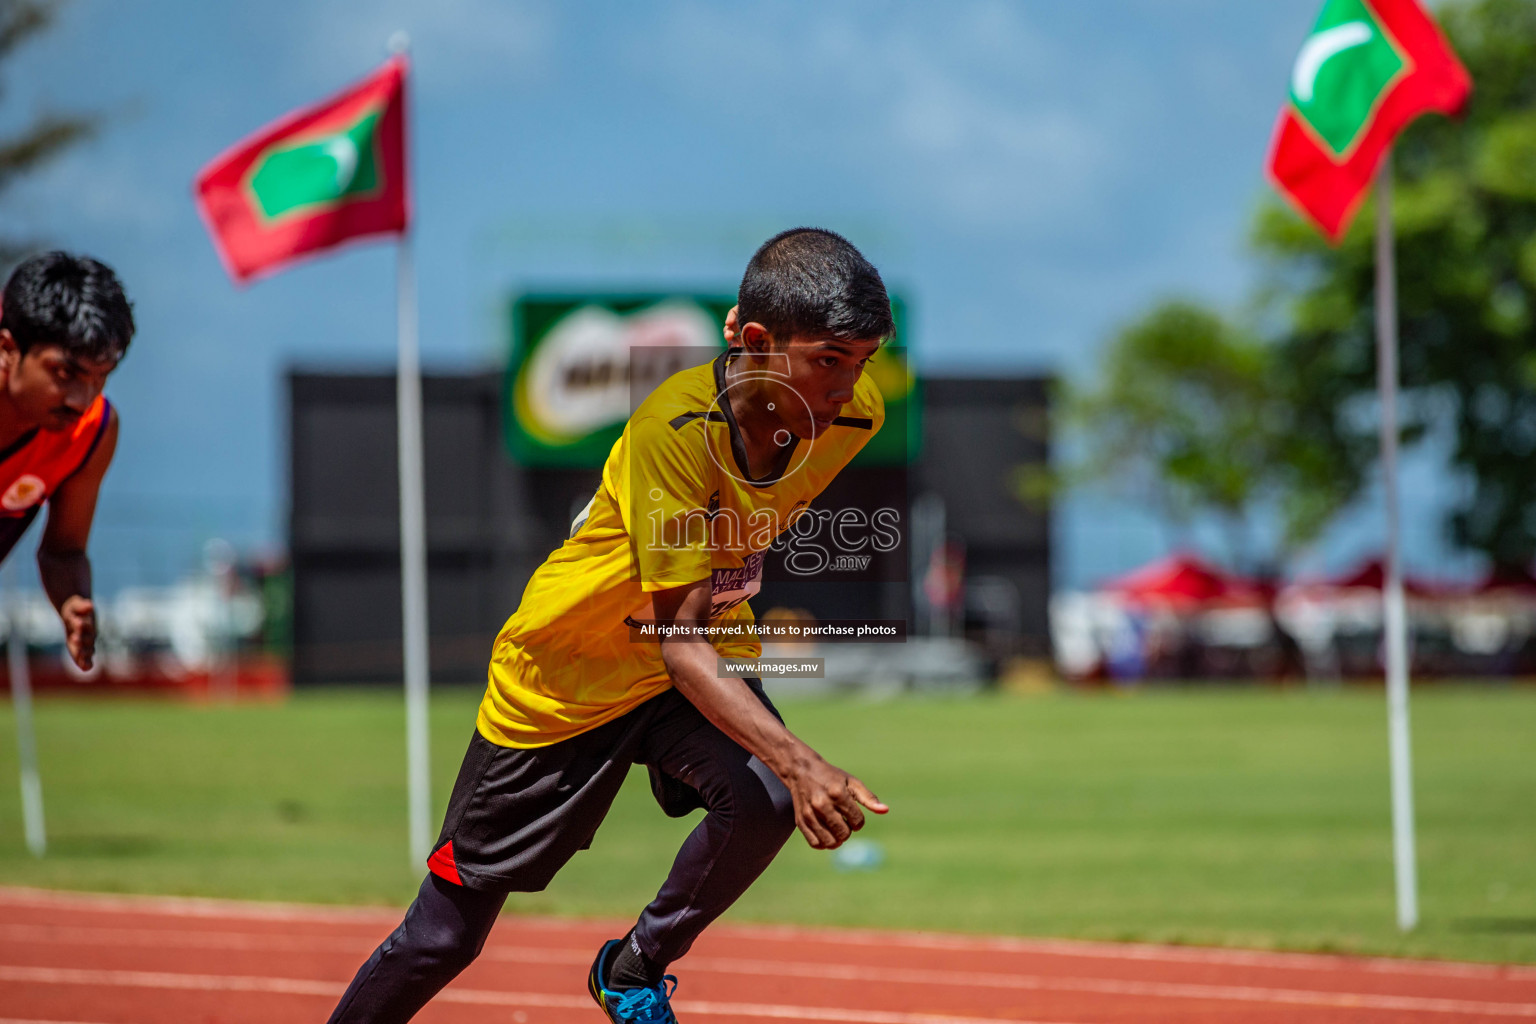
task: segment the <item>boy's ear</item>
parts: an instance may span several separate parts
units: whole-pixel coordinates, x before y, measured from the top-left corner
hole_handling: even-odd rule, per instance
[[[21,355],[18,343],[9,329],[0,328],[0,368],[9,369],[14,368],[20,359]]]
[[[738,334],[745,349],[755,352],[767,352],[771,346],[772,340],[771,335],[763,325],[755,321],[751,321],[739,327]]]

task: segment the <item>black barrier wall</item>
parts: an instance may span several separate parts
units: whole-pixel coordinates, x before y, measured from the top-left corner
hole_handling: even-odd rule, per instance
[[[400,682],[401,636],[395,380],[392,374],[346,374],[294,371],[288,377],[290,424],[290,547],[294,576],[294,680],[299,684]],[[601,477],[598,469],[520,468],[505,453],[501,407],[504,376],[494,373],[426,376],[423,383],[432,678],[439,682],[483,682],[493,639],[518,602],[530,574],[567,536],[572,515],[589,500]],[[1034,378],[972,380],[925,379],[922,456],[917,466],[849,468],[832,485],[856,492],[938,496],[947,535],[965,551],[966,603],[960,624],[998,656],[1047,654],[1050,547],[1049,512],[1028,507],[1015,495],[1018,470],[1048,461],[1047,381]],[[798,583],[770,574],[753,606],[760,614],[777,605],[804,609],[822,620],[905,616],[921,597],[926,566],[917,565],[908,583],[874,580]]]

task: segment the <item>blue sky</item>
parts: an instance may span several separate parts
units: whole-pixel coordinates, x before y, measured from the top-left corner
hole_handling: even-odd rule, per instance
[[[140,336],[108,389],[125,420],[118,458],[104,489],[93,552],[102,586],[170,578],[196,565],[203,540],[220,534],[247,548],[280,544],[285,512],[285,367],[387,368],[393,358],[393,261],[388,245],[358,247],[239,290],[227,280],[189,200],[191,177],[226,146],[287,111],[333,92],[376,66],[393,29],[414,37],[414,192],[424,360],[429,368],[485,367],[504,355],[506,298],[517,289],[555,286],[694,287],[731,290],[754,244],[784,225],[821,224],[849,234],[910,302],[916,358],[927,372],[1087,371],[1112,330],[1159,298],[1181,293],[1236,307],[1248,291],[1247,222],[1264,193],[1262,161],[1292,60],[1315,15],[1319,0],[1030,0],[942,3],[547,3],[540,0],[273,0],[258,4],[74,1],[54,30],[7,62],[0,126],[14,126],[38,110],[99,110],[110,116],[106,132],[3,197],[0,209],[14,232],[98,255],[118,268],[136,304]],[[1165,535],[1154,524],[1100,496],[1069,501],[1058,516],[1059,579],[1082,584],[1161,553]],[[1431,507],[1446,487],[1428,462],[1409,476],[1409,506],[1410,558],[1431,569],[1446,562]],[[1374,519],[1367,509],[1338,531],[1326,550],[1334,562],[1370,548]]]

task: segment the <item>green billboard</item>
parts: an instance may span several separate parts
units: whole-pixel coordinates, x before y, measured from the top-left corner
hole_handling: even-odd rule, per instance
[[[601,466],[631,412],[635,398],[666,377],[723,350],[723,319],[736,300],[730,295],[675,294],[544,294],[519,295],[511,307],[511,348],[503,394],[504,434],[509,455],[521,465],[589,469]],[[887,422],[852,464],[891,465],[908,463],[917,455],[919,391],[904,348],[905,309],[899,300],[892,300],[898,333],[865,368],[881,389],[886,404]]]

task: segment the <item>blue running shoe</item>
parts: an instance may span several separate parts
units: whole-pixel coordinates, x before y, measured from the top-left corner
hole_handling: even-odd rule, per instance
[[[602,945],[589,973],[589,992],[613,1024],[679,1024],[670,1006],[670,998],[677,988],[676,976],[665,975],[659,984],[649,987],[615,990],[606,988],[603,983],[611,958],[621,947],[625,939],[613,939]]]

